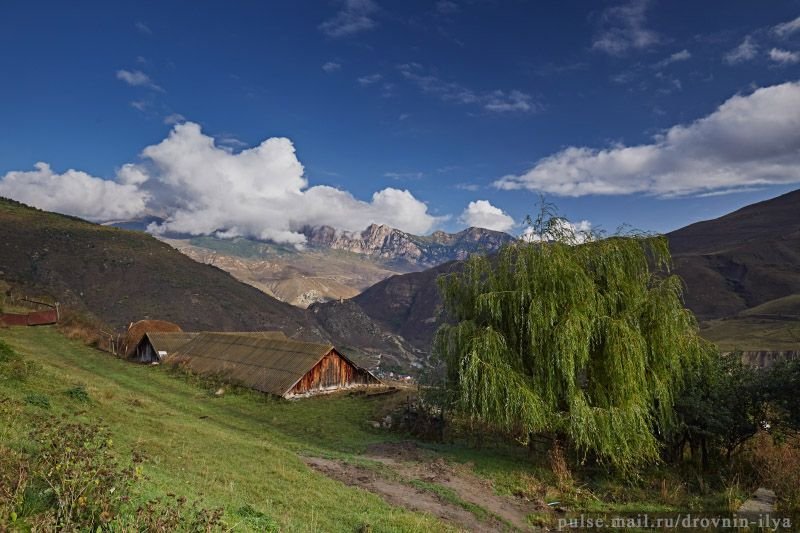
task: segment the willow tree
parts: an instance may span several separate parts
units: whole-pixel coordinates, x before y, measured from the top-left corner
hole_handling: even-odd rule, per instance
[[[475,421],[524,438],[534,433],[548,433],[568,440],[577,450],[618,467],[631,467],[658,458],[660,433],[667,432],[674,421],[672,403],[682,384],[683,369],[708,355],[710,347],[698,337],[695,318],[682,304],[682,282],[670,272],[670,258],[667,241],[663,236],[621,235],[600,239],[574,231],[563,218],[540,215],[533,223],[527,241],[508,245],[494,257],[475,256],[468,260],[463,271],[439,278],[446,310],[456,322],[440,327],[433,350],[447,364],[447,384],[455,399],[455,409]]]

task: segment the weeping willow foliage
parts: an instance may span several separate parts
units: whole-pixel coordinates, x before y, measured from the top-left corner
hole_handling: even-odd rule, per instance
[[[433,351],[446,362],[448,388],[455,394],[455,408],[475,421],[522,437],[543,431],[568,438],[576,449],[617,467],[632,468],[659,457],[659,435],[668,432],[674,421],[672,406],[682,384],[683,369],[698,363],[709,354],[710,347],[698,337],[696,320],[682,304],[682,285],[679,277],[669,274],[670,260],[667,239],[659,236],[627,235],[584,241],[562,219],[536,220],[536,238],[506,246],[493,258],[475,256],[467,261],[464,271],[441,277],[439,282],[446,309],[457,322],[440,327]]]

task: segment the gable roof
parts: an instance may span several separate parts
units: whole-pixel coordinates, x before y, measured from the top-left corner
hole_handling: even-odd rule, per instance
[[[243,334],[219,333],[201,333],[167,357],[168,361],[174,363],[185,362],[192,371],[205,374],[222,374],[226,379],[263,392],[283,396],[326,355],[335,349],[333,345],[303,342],[285,338],[273,338]]]
[[[196,337],[200,333],[188,332],[146,332],[145,336],[153,347],[157,354],[162,351],[168,354],[172,353]]]

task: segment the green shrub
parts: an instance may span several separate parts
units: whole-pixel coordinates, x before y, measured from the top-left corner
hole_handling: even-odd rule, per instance
[[[261,531],[267,533],[276,533],[280,530],[280,526],[273,518],[266,514],[255,509],[251,505],[247,504],[239,509],[237,513],[249,527],[257,531]]]
[[[100,425],[80,423],[64,423],[53,418],[39,424],[30,434],[40,448],[33,462],[33,477],[47,487],[52,500],[51,504],[57,530],[94,530],[112,521],[117,515],[122,504],[128,501],[131,484],[140,477],[139,465],[141,458],[135,454],[130,464],[121,467],[113,451],[113,441],[108,429]]]
[[[78,385],[65,391],[65,394],[74,400],[83,403],[87,403],[91,401],[90,397],[88,393],[83,385]]]
[[[31,405],[45,409],[50,409],[51,405],[48,397],[42,394],[32,393],[25,396],[24,400],[27,404]]]
[[[7,363],[20,358],[20,357],[13,349],[13,348],[6,343],[0,339],[0,364]]]
[[[166,499],[159,498],[153,499],[138,507],[134,513],[121,517],[114,525],[113,530],[130,531],[167,532],[175,531],[208,532],[223,530],[222,509],[207,509],[199,507],[196,502],[189,506],[186,498],[182,496],[169,495]]]

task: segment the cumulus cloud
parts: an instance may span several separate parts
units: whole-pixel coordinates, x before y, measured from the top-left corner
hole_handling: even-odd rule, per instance
[[[204,134],[196,123],[187,122],[175,126],[169,136],[159,144],[147,147],[142,153],[144,162],[137,168],[150,175],[149,183],[155,183],[161,191],[160,205],[168,214],[167,222],[153,230],[198,234],[210,234],[223,229],[227,235],[243,235],[283,242],[303,243],[304,237],[298,232],[305,226],[327,225],[346,230],[360,230],[372,223],[386,224],[414,233],[423,233],[433,228],[441,220],[427,212],[427,206],[406,190],[388,188],[374,193],[369,201],[359,200],[348,192],[332,187],[320,185],[310,187],[291,141],[285,138],[271,138],[254,147],[235,153],[216,145],[214,139]]]
[[[783,23],[777,25],[772,28],[773,33],[779,37],[783,38],[788,36],[796,32],[800,31],[800,16],[790,21]]]
[[[219,234],[226,237],[241,236],[299,244],[306,240],[300,231],[306,226],[327,225],[350,231],[361,230],[372,223],[386,224],[411,233],[427,233],[447,218],[430,215],[426,204],[416,198],[407,190],[388,188],[375,192],[369,200],[360,200],[347,191],[324,185],[309,186],[291,140],[284,138],[270,138],[254,147],[235,152],[202,132],[199,124],[184,122],[175,125],[166,139],[143,149],[140,162],[124,164],[118,171],[114,181],[104,180],[79,171],[70,170],[62,174],[54,173],[47,164],[39,163],[33,172],[8,172],[0,181],[0,195],[11,197],[40,208],[79,216],[95,221],[127,219],[149,214],[161,215],[166,221],[148,228],[155,233]]]
[[[329,74],[337,71],[341,69],[341,64],[337,62],[331,61],[329,61],[325,63],[321,67],[324,72],[329,73]]]
[[[335,38],[349,36],[364,31],[373,29],[378,25],[373,16],[378,10],[378,6],[371,0],[344,0],[342,9],[331,18],[325,21],[319,25],[319,29],[328,36]]]
[[[138,70],[129,71],[122,69],[116,72],[116,78],[132,86],[145,87],[159,91],[164,91],[161,87],[154,83],[148,75]]]
[[[477,200],[470,203],[460,216],[459,221],[468,226],[484,228],[492,230],[506,232],[512,229],[515,224],[514,219],[502,210],[494,206],[488,200]]]
[[[725,54],[723,58],[726,63],[733,65],[754,59],[757,55],[758,51],[758,46],[752,36],[748,35],[744,39],[737,47]]]
[[[0,178],[0,195],[43,209],[76,216],[94,221],[102,221],[124,219],[140,216],[144,213],[148,194],[138,188],[140,177],[131,169],[125,169],[121,181],[111,181],[92,176],[87,173],[71,169],[59,174],[53,171],[47,163],[39,162],[34,165],[35,171],[10,171]]]
[[[794,64],[800,62],[800,52],[795,52],[776,48],[772,48],[769,52],[769,56],[772,61],[778,63],[785,65]]]
[[[526,242],[536,242],[561,241],[573,244],[580,244],[594,240],[591,221],[585,220],[575,223],[569,221],[563,218],[556,218],[552,220],[552,224],[549,231],[538,232],[531,226],[526,227],[520,236],[520,239]]]
[[[632,49],[646,49],[660,42],[660,37],[656,32],[646,27],[646,12],[651,0],[632,0],[626,3],[606,9],[602,14],[600,20],[601,26],[592,43],[592,48],[608,54],[618,56],[623,55]]]
[[[733,96],[708,116],[685,125],[676,125],[655,136],[650,143],[632,146],[618,145],[603,149],[572,146],[539,160],[533,168],[520,175],[505,176],[493,184],[500,189],[525,189],[566,196],[629,194],[637,193],[665,196],[695,194],[769,184],[800,183],[800,82],[790,82],[756,90],[752,94]]]

